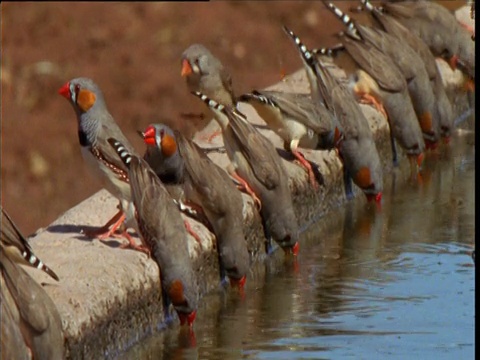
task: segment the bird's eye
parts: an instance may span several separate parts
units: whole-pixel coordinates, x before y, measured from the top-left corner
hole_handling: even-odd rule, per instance
[[[165,133],[164,129],[161,129],[160,132],[160,136],[162,139]]]

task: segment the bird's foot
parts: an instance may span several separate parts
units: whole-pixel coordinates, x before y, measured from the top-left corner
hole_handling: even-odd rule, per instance
[[[239,190],[244,192],[250,195],[252,198],[256,206],[259,211],[261,210],[261,201],[247,182],[239,175],[234,171],[230,175],[240,184],[236,186]]]
[[[221,129],[217,129],[210,135],[205,135],[200,138],[208,143],[211,143],[215,137],[216,137],[222,134],[222,130]]]
[[[378,111],[386,118],[388,117],[385,109],[382,103],[375,98],[375,97],[370,94],[366,93],[362,93],[364,94],[361,94],[360,103],[365,104],[371,105]]]
[[[315,190],[318,190],[318,183],[317,181],[311,165],[309,161],[305,159],[304,155],[300,152],[296,150],[292,150],[292,152],[295,157],[303,168],[305,168],[308,174],[310,183]]]
[[[103,226],[97,229],[93,230],[83,230],[83,233],[87,236],[93,238],[97,238],[101,240],[105,240],[112,237],[115,233],[118,228],[122,225],[124,220],[126,216],[122,210],[121,210],[116,214]]]
[[[195,239],[200,246],[200,248],[202,248],[202,244],[200,236],[194,231],[190,224],[187,220],[184,220],[184,224],[187,232]]]
[[[151,253],[150,251],[146,246],[142,245],[137,245],[135,241],[131,236],[126,230],[120,235],[124,237],[129,241],[128,244],[121,244],[120,247],[122,249],[131,249],[145,253],[149,258],[151,257]]]

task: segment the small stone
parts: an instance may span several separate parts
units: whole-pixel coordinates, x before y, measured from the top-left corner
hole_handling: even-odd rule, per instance
[[[318,17],[317,12],[311,9],[304,13],[304,20],[307,25],[312,28],[317,26],[318,24]]]
[[[36,151],[32,151],[30,154],[30,170],[32,174],[36,177],[40,178],[44,177],[48,174],[50,167],[46,159]]]
[[[245,57],[246,53],[246,49],[244,45],[240,43],[238,43],[234,45],[233,49],[233,53],[235,57],[239,59],[243,59]]]

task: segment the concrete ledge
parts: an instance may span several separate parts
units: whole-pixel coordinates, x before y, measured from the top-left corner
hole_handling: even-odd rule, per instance
[[[35,253],[57,273],[62,280],[57,284],[41,272],[27,269],[34,279],[45,284],[44,288],[56,304],[62,319],[68,358],[99,358],[115,354],[165,326],[161,302],[159,271],[155,262],[139,252],[119,249],[117,239],[104,242],[87,238],[80,233],[82,229],[103,225],[116,211],[117,202],[106,190],[102,190],[65,213],[47,228],[39,230],[30,240]],[[316,163],[325,183],[315,193],[309,185],[306,172],[291,161],[292,157],[279,149],[288,172],[299,225],[304,228],[324,215],[329,210],[345,202],[341,162],[333,151],[305,151],[306,159]],[[201,246],[189,235],[189,249],[196,273],[201,274],[197,279],[200,295],[219,287],[219,270],[213,234],[200,224],[190,219],[193,227],[203,239]],[[248,246],[254,260],[258,260],[265,256],[264,237],[260,219],[249,196],[243,195],[244,203],[243,214]],[[392,171],[387,121],[372,107],[361,105],[374,135],[385,173]],[[451,98],[455,98],[454,110],[457,117],[469,107],[468,97],[459,90],[459,85],[463,80],[460,72],[452,72],[443,61],[438,61]],[[308,92],[308,84],[304,71],[300,70],[273,87],[285,91]],[[241,103],[240,108],[252,122],[260,125],[264,123],[249,105]],[[271,130],[263,129],[263,133],[281,150],[283,142]],[[210,157],[224,168],[228,162],[226,154],[212,153]],[[210,145],[197,141],[204,147],[222,145],[220,136]],[[337,75],[342,76],[343,70],[337,69]],[[404,171],[404,167],[400,166],[396,171]],[[355,196],[361,192],[355,187]],[[400,159],[405,160],[404,154],[400,153]],[[214,121],[208,126],[217,127]],[[212,128],[207,128],[203,132],[210,132]]]

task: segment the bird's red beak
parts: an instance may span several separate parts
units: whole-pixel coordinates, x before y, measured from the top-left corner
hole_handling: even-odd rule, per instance
[[[188,60],[187,59],[183,59],[182,64],[181,76],[184,77],[190,75],[193,71],[193,70]]]
[[[380,192],[376,194],[366,194],[367,200],[369,202],[375,201],[376,203],[380,203],[382,198],[382,193]]]
[[[70,99],[71,95],[70,90],[70,83],[68,82],[64,84],[58,91],[59,94],[68,99]]]
[[[178,312],[178,316],[180,321],[180,325],[182,325],[183,326],[186,322],[190,328],[191,328],[196,317],[196,310],[195,310],[188,314]]]
[[[242,278],[238,279],[236,279],[230,278],[230,285],[233,287],[239,287],[237,288],[242,289],[244,286],[246,282],[246,276],[245,274]]]
[[[297,256],[299,251],[299,243],[298,241],[292,246],[290,252],[291,250],[292,255]]]
[[[142,134],[144,141],[147,145],[155,146],[156,145],[155,140],[155,135],[156,131],[154,127],[152,126],[148,126],[147,128]]]

